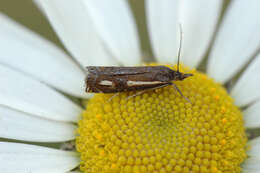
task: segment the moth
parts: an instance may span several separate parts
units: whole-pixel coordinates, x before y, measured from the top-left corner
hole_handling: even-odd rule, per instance
[[[193,75],[189,73],[183,73],[179,71],[179,62],[182,42],[180,38],[180,45],[178,53],[178,58],[177,71],[171,69],[165,66],[148,66],[126,67],[119,67],[111,66],[107,67],[103,66],[86,66],[87,72],[85,81],[86,85],[86,92],[99,93],[115,93],[131,91],[139,91],[143,92],[143,91],[155,89],[160,88],[171,85],[175,87],[175,88],[185,99],[189,101],[181,92],[178,88],[172,81],[181,81],[188,77]]]
[[[161,86],[173,85],[172,81],[183,80],[188,77],[193,75],[189,74],[182,73],[178,71],[175,71],[165,66],[151,66],[129,67],[109,67],[87,66],[86,88],[86,92],[101,93],[113,93],[131,91],[136,91],[157,88]]]

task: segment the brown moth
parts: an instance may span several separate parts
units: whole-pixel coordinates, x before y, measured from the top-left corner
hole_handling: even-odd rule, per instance
[[[120,67],[112,66],[108,67],[100,66],[86,66],[87,71],[87,75],[85,80],[86,84],[86,92],[99,93],[114,93],[130,91],[144,91],[150,89],[154,89],[163,87],[173,85],[178,92],[184,97],[181,92],[173,82],[174,81],[180,81],[182,80],[193,75],[189,73],[181,73],[179,70],[179,65],[180,53],[182,42],[182,36],[180,40],[180,45],[178,53],[178,60],[177,71],[171,69],[165,66],[148,66],[126,67]],[[186,97],[184,98],[189,101]]]
[[[101,93],[113,93],[129,91],[136,91],[157,88],[161,86],[173,85],[172,81],[182,80],[193,75],[191,74],[185,74],[178,71],[175,71],[165,66],[151,66],[129,67],[107,67],[87,66],[86,88],[86,92]]]

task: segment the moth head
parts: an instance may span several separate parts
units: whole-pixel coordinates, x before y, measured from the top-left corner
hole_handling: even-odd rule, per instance
[[[183,80],[188,77],[193,76],[193,74],[187,73],[182,73],[178,71],[175,71],[174,78],[176,80]]]

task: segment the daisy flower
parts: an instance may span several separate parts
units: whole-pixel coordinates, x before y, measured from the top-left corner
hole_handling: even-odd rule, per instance
[[[48,19],[69,53],[63,51],[53,44],[1,14],[0,19],[0,135],[0,170],[5,173],[18,172],[25,173],[46,172],[50,173],[75,171],[99,173],[104,172],[148,173],[157,172],[208,172],[217,173],[246,172],[255,173],[260,171],[260,138],[247,139],[245,129],[260,127],[259,115],[260,111],[260,86],[259,77],[260,55],[258,54],[260,45],[260,0],[234,0],[223,10],[223,1],[219,0],[185,0],[181,1],[173,0],[145,0],[145,11],[148,31],[152,49],[156,62],[150,58],[153,65],[162,64],[175,65],[179,39],[178,28],[179,22],[183,29],[183,46],[181,58],[181,71],[195,74],[181,82],[175,82],[185,96],[189,98],[191,103],[187,102],[172,86],[146,92],[130,99],[125,99],[135,92],[122,93],[110,100],[111,94],[88,94],[84,92],[85,66],[112,66],[133,66],[145,63],[144,61],[137,29],[133,15],[127,1],[123,0],[108,1],[80,0],[75,1],[63,0],[36,0],[35,2]],[[74,141],[76,146],[68,149],[51,147],[53,143],[67,145]],[[77,98],[86,104],[86,108],[72,101],[72,97]],[[206,70],[198,70],[200,65],[206,62]]]

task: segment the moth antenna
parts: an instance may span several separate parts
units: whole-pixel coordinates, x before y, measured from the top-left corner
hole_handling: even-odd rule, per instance
[[[178,54],[177,69],[177,72],[179,72],[180,56],[181,54],[182,44],[182,34],[183,34],[182,30],[182,26],[183,25],[179,24],[180,36],[180,41],[179,45]]]

